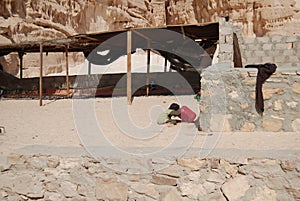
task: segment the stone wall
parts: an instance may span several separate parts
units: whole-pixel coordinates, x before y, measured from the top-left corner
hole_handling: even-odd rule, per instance
[[[230,63],[230,66],[233,66],[233,33],[237,34],[239,47],[241,54],[243,66],[250,64],[275,63],[279,66],[284,66],[288,67],[293,66],[300,66],[300,36],[296,35],[292,36],[276,36],[268,37],[270,36],[256,37],[247,37],[242,34],[243,27],[234,25],[234,22],[230,20],[226,21],[224,17],[219,17],[219,40],[218,61],[221,63]],[[241,67],[240,65],[235,67]]]
[[[269,78],[263,86],[263,91],[265,110],[263,117],[259,116],[255,109],[255,90],[257,69],[234,69],[220,64],[209,68],[202,73],[201,86],[202,95],[200,105],[201,114],[200,115],[202,128],[205,130],[218,131],[281,131],[300,131],[300,126],[300,68],[277,68],[277,72]]]
[[[300,66],[300,36],[277,36],[273,37],[264,37],[248,38],[244,38],[240,37],[239,40],[240,48],[242,56],[242,60],[244,65],[250,64],[271,63],[275,63],[279,66]]]
[[[104,166],[102,162],[86,156],[76,157],[71,157],[52,155],[20,155],[16,154],[0,158],[0,200],[7,200],[86,200],[105,200],[122,201],[129,200],[150,201],[154,200],[171,201],[191,201],[195,200],[208,201],[216,200],[221,201],[249,200],[253,201],[262,200],[274,201],[279,200],[300,200],[299,178],[300,174],[300,163],[299,158],[284,159],[247,158],[241,161],[213,158],[202,159],[198,158],[181,158],[173,161],[166,159],[153,159],[150,163],[154,166],[165,164],[166,168],[147,174],[134,174],[130,171],[118,172]],[[122,159],[111,159],[106,159],[119,166]]]

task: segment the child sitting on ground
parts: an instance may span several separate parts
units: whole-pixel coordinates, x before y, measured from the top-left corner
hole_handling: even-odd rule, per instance
[[[170,123],[176,125],[176,123],[180,121],[181,120],[171,118],[174,117],[178,117],[176,118],[180,117],[180,106],[178,104],[174,103],[172,103],[166,111],[161,114],[160,115],[158,118],[157,123],[161,125],[161,124]]]

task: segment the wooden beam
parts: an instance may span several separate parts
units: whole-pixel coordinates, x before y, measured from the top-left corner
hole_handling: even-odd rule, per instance
[[[127,30],[127,97],[128,105],[131,105],[132,103],[132,91],[131,74],[131,60],[132,38],[132,33],[130,29],[128,32]]]
[[[20,61],[20,79],[24,78],[23,77],[23,58],[24,52],[18,52],[19,57]]]
[[[183,36],[184,41],[186,37],[184,28],[185,27],[181,26],[181,32]]]
[[[91,63],[88,59],[88,75],[92,74],[91,73]]]
[[[167,72],[167,58],[165,57],[164,70],[164,72]]]
[[[236,33],[233,33],[233,46],[234,52],[233,57],[234,67],[238,67],[242,68],[243,67],[242,62],[241,54],[238,41],[238,37],[237,37]]]
[[[66,85],[67,93],[68,97],[70,93],[69,86],[69,67],[68,63],[69,65],[68,56],[68,45],[65,45],[65,49],[66,63]]]
[[[43,84],[42,80],[43,76],[43,45],[44,44],[40,43],[40,71],[39,86],[39,92],[40,106],[42,106],[42,102],[43,90]]]
[[[146,82],[146,96],[150,95],[149,94],[149,79],[150,65],[150,50],[151,49],[147,49],[147,67]],[[147,47],[149,48],[149,46]]]

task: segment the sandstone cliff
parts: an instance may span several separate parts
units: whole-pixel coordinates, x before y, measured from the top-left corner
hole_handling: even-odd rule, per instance
[[[190,24],[213,22],[217,22],[219,16],[228,16],[237,25],[241,26],[243,36],[248,37],[270,36],[277,35],[296,35],[300,33],[300,0],[287,0],[283,1],[273,0],[248,0],[244,1],[240,0],[134,0],[30,0],[0,0],[0,44],[15,43],[36,40],[44,40],[62,38],[79,33],[85,33],[110,31],[132,27],[161,27],[167,25]],[[12,58],[2,58],[0,62],[6,70],[7,60],[12,60]],[[15,73],[17,70],[10,70]]]
[[[234,23],[242,26],[244,36],[284,35],[299,34],[300,30],[295,26],[300,24],[299,2],[295,0],[278,1],[276,0],[262,0],[258,1],[250,0],[245,1],[239,0],[130,0],[53,0],[2,0],[0,3],[0,25],[1,43],[46,39],[60,38],[79,33],[85,33],[109,31],[131,27],[160,27],[166,25],[191,24],[207,22],[217,22],[219,16],[229,16]]]

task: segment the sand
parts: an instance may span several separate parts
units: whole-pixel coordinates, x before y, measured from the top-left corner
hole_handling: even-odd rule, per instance
[[[0,155],[4,156],[15,153],[25,153],[66,154],[71,151],[73,155],[80,154],[90,154],[96,146],[102,155],[111,154],[116,150],[126,154],[174,154],[175,157],[189,150],[204,150],[221,154],[220,150],[236,150],[247,151],[251,150],[271,153],[295,153],[299,156],[300,132],[294,132],[248,132],[207,133],[198,130],[193,123],[181,123],[175,126],[161,126],[156,124],[156,117],[174,101],[191,108],[199,114],[197,110],[197,101],[191,96],[176,97],[172,96],[153,96],[149,97],[135,97],[131,106],[127,106],[125,97],[117,98],[101,98],[77,100],[68,99],[54,100],[45,100],[40,108],[38,100],[0,100],[0,125],[5,127],[6,133],[0,135]]]

